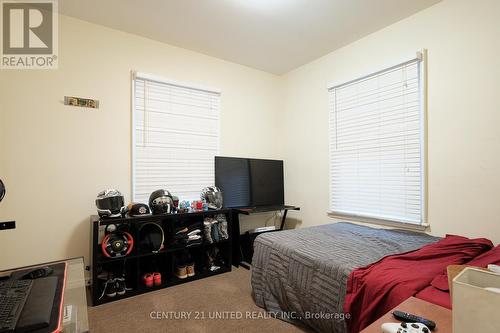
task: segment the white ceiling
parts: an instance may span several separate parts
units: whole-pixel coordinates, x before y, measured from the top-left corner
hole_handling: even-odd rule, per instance
[[[60,0],[58,9],[63,14],[156,40],[276,74],[282,74],[406,17],[440,1],[441,0],[142,0]]]

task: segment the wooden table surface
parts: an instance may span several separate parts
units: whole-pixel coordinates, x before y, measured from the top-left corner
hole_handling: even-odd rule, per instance
[[[436,329],[431,332],[438,333],[452,333],[452,312],[448,309],[413,297],[412,296],[373,323],[360,332],[363,333],[378,333],[382,332],[381,327],[382,323],[397,323],[401,322],[395,319],[391,312],[395,310],[399,310],[432,320],[436,323]]]

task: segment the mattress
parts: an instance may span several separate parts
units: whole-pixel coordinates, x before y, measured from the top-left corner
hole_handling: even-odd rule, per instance
[[[254,242],[254,253],[252,261],[252,286],[254,300],[258,306],[265,309],[274,317],[293,322],[300,323],[319,332],[330,332],[341,333],[346,332],[345,317],[343,307],[348,276],[355,268],[362,267],[375,262],[388,255],[412,251],[440,239],[423,233],[399,230],[377,229],[345,222],[320,226],[260,234]]]

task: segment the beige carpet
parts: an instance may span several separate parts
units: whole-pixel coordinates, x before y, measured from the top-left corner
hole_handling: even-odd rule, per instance
[[[271,332],[275,333],[284,332],[307,332],[304,329],[274,318],[263,318],[264,311],[256,306],[251,296],[250,271],[243,268],[235,269],[231,272],[134,297],[95,307],[89,307],[89,323],[91,332],[212,332]],[[164,315],[169,316],[191,315],[191,319],[172,318],[162,319],[151,319],[151,316],[155,317]],[[219,317],[226,316],[224,320]]]

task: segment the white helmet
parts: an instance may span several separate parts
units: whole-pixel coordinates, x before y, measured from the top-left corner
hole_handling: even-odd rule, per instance
[[[201,193],[201,200],[207,204],[209,209],[221,209],[223,206],[223,196],[221,191],[218,187],[214,186],[211,186],[204,188]]]
[[[125,207],[124,202],[124,198],[118,190],[114,189],[107,189],[98,193],[96,201],[97,210],[100,217],[121,217],[124,211]]]

